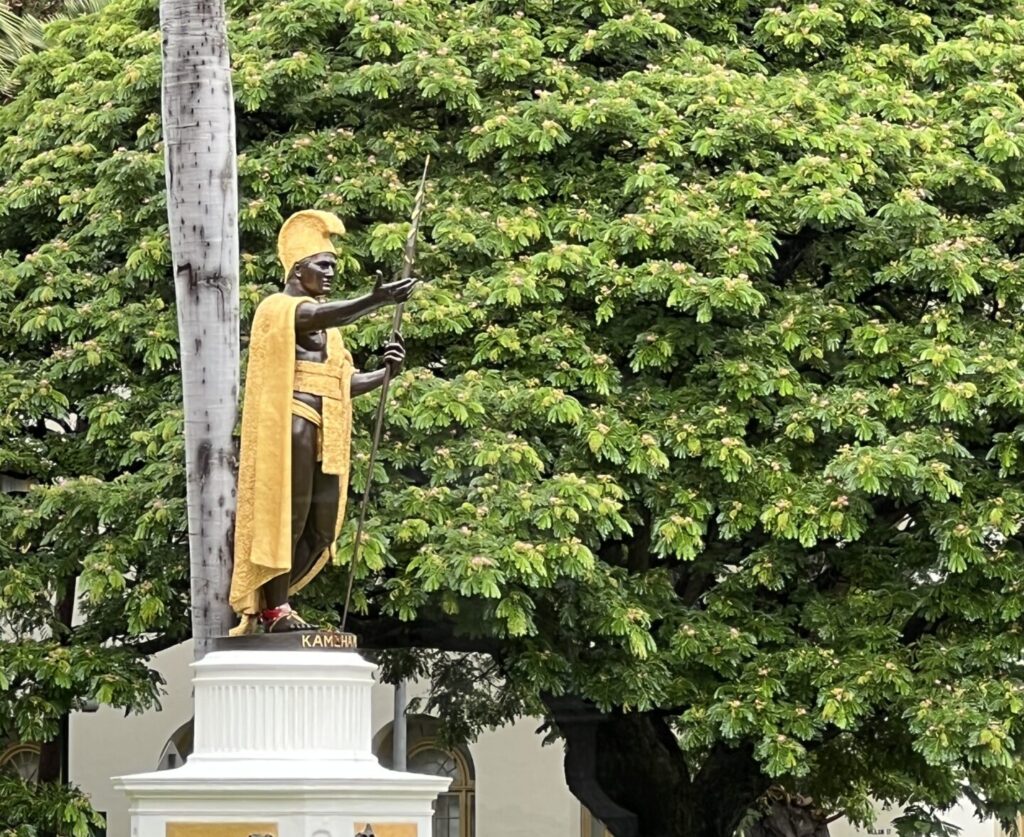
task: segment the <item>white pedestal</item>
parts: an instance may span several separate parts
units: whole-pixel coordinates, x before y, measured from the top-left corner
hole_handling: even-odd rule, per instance
[[[229,650],[212,652],[195,665],[195,750],[184,766],[177,769],[115,778],[115,785],[129,795],[133,837],[250,837],[251,833],[276,837],[355,837],[368,822],[377,837],[431,837],[432,801],[449,786],[450,778],[391,771],[380,766],[371,749],[371,696],[373,666],[353,651],[306,649],[298,650]]]

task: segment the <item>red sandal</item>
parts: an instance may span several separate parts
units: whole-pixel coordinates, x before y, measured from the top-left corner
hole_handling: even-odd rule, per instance
[[[261,622],[265,633],[280,633],[292,631],[312,630],[313,626],[309,625],[299,614],[292,609],[288,603],[278,607],[264,610],[261,614]]]

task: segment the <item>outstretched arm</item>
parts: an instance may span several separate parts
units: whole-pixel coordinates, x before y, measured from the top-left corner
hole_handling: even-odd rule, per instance
[[[404,302],[408,299],[419,280],[414,277],[385,283],[379,274],[374,287],[370,294],[353,299],[322,303],[302,303],[296,308],[295,325],[296,333],[307,333],[327,328],[347,325],[385,305]]]
[[[350,394],[354,397],[372,390],[383,384],[386,369],[390,368],[390,374],[392,378],[398,373],[405,359],[405,351],[404,344],[399,336],[397,341],[388,343],[384,349],[383,355],[386,367],[370,372],[357,372],[351,377]]]

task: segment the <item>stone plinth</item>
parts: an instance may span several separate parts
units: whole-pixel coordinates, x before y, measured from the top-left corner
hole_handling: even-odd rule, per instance
[[[130,797],[133,837],[248,837],[253,834],[281,837],[353,837],[369,823],[377,837],[431,837],[432,801],[448,786],[450,778],[384,770],[372,753],[370,704],[373,666],[338,640],[339,634],[302,634],[273,642],[256,637],[225,641],[194,666],[195,714],[194,752],[180,769],[118,777],[114,783]],[[291,645],[291,650],[275,650],[275,645]]]

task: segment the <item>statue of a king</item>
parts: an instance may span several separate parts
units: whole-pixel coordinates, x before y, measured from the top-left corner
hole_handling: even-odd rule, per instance
[[[267,633],[308,629],[309,625],[289,606],[289,596],[306,585],[333,556],[345,509],[350,458],[351,398],[382,385],[385,368],[366,373],[356,371],[338,329],[387,304],[405,302],[419,280],[411,278],[385,282],[379,277],[371,293],[351,300],[325,301],[336,269],[336,251],[329,236],[345,233],[343,223],[330,212],[305,210],[287,218],[279,233],[278,252],[285,274],[284,290],[261,301],[253,320],[243,407],[233,572],[229,601],[242,620],[232,635],[254,632],[259,622]],[[406,357],[401,341],[385,345],[384,361],[394,375]]]

